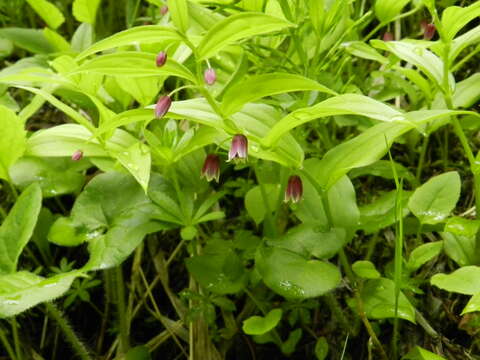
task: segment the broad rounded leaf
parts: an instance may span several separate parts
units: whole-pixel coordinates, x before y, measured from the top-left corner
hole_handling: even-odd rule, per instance
[[[264,316],[252,316],[245,320],[244,320],[242,328],[245,333],[249,335],[262,335],[275,328],[280,321],[282,316],[282,309],[274,309]]]
[[[436,286],[441,289],[451,292],[469,295],[474,295],[480,292],[480,267],[476,266],[465,266],[449,274],[436,274],[430,279],[431,284]]]
[[[380,278],[380,274],[375,267],[375,266],[372,262],[364,260],[360,260],[362,261],[357,261],[352,265],[352,269],[355,274],[360,277],[367,279],[375,279]]]

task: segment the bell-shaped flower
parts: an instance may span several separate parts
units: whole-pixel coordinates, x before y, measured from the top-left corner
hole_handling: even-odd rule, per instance
[[[71,159],[71,160],[76,161],[78,161],[82,159],[83,157],[83,152],[81,150],[77,150],[72,154]]]
[[[247,138],[243,135],[242,134],[238,134],[233,136],[231,147],[229,151],[228,157],[228,161],[235,160],[243,161],[248,159],[248,142]]]
[[[303,186],[302,181],[300,177],[296,175],[293,175],[289,177],[287,187],[285,191],[285,196],[284,201],[287,202],[291,201],[294,203],[296,203],[300,201],[302,197],[303,193]]]
[[[215,83],[216,79],[216,73],[214,69],[212,68],[207,68],[204,73],[204,77],[205,83],[209,85],[213,85]]]
[[[167,53],[163,51],[160,51],[156,57],[156,66],[159,67],[163,66],[166,63],[167,59]]]
[[[210,181],[214,179],[218,182],[219,181],[220,171],[220,160],[218,156],[214,154],[209,154],[206,158],[203,166],[201,172],[201,178],[205,177],[207,181]]]
[[[162,118],[168,111],[171,105],[171,100],[169,96],[165,95],[161,97],[160,97],[157,102],[155,108],[155,116],[158,118]]]

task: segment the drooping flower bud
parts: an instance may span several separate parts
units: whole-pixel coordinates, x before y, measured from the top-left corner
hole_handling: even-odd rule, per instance
[[[248,156],[248,142],[247,138],[243,135],[242,134],[238,134],[233,136],[231,147],[228,156],[228,161],[235,160],[242,161],[247,160]]]
[[[303,193],[303,186],[302,181],[300,177],[296,175],[293,175],[289,177],[287,187],[285,191],[285,196],[284,201],[287,202],[291,201],[294,203],[296,203],[300,201],[302,197]]]
[[[430,23],[426,25],[424,29],[424,40],[431,40],[435,34],[436,30],[435,25],[432,23]]]
[[[83,152],[81,150],[77,150],[72,154],[71,159],[73,161],[78,161],[82,159],[83,157]]]
[[[205,83],[209,85],[213,85],[215,83],[216,79],[216,73],[214,69],[212,68],[207,68],[204,73],[204,77]]]
[[[383,41],[393,41],[394,39],[393,34],[390,32],[385,32],[383,36]]]
[[[168,111],[171,105],[171,100],[169,96],[165,95],[161,97],[160,97],[157,102],[155,108],[155,116],[158,118],[162,118]]]
[[[159,52],[156,58],[156,66],[159,67],[163,66],[166,63],[167,59],[167,53],[163,51]]]
[[[167,5],[163,5],[160,9],[160,11],[161,15],[165,15],[168,11],[169,10]]]
[[[207,181],[211,181],[211,180],[215,179],[218,184],[220,173],[220,161],[218,156],[214,154],[209,154],[206,158],[203,166],[201,172],[201,178],[205,177]]]

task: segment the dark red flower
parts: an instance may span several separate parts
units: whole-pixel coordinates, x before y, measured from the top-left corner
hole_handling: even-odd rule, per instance
[[[83,152],[81,150],[77,150],[72,154],[71,159],[71,160],[76,161],[78,161],[82,159],[83,157]]]
[[[214,179],[218,182],[219,181],[220,171],[220,160],[218,156],[214,154],[209,154],[206,158],[203,166],[201,172],[201,178],[205,177],[207,181],[210,181]]]
[[[287,187],[285,191],[285,196],[284,201],[287,202],[291,201],[294,203],[296,203],[300,201],[302,197],[303,193],[303,186],[302,181],[300,177],[296,175],[293,175],[289,177]]]
[[[212,68],[207,68],[204,73],[204,79],[207,85],[212,85],[215,83],[216,79],[216,74],[214,69]]]
[[[424,29],[424,40],[431,40],[435,34],[436,30],[435,25],[432,23],[430,23],[426,25]]]
[[[392,33],[390,32],[385,32],[383,36],[383,41],[393,41],[394,39],[394,37]]]
[[[166,63],[167,59],[167,53],[163,51],[159,52],[156,58],[156,66],[159,67],[163,66]]]
[[[165,15],[168,11],[169,10],[167,5],[163,5],[160,9],[160,13],[163,15]]]
[[[169,96],[165,95],[158,99],[157,103],[155,107],[155,116],[158,118],[162,118],[168,111],[171,105],[171,100]]]
[[[247,159],[248,157],[248,142],[247,138],[243,135],[242,134],[238,134],[233,136],[231,147],[228,156],[228,161],[234,160],[238,160],[242,161]]]

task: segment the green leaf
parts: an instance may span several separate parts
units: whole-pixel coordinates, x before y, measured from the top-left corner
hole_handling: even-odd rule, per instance
[[[264,317],[260,316],[252,316],[247,319],[243,321],[243,325],[242,328],[245,333],[249,335],[262,335],[270,331],[276,327],[280,321],[282,316],[282,310],[277,308],[278,309],[273,309],[267,314]]]
[[[419,219],[422,224],[436,224],[444,221],[454,208],[459,198],[461,185],[460,178],[457,172],[448,172],[432,178],[415,190],[409,200],[408,205],[413,214]]]
[[[71,218],[60,217],[51,225],[48,235],[48,241],[57,245],[62,246],[75,246],[79,245],[88,240],[88,237],[83,228],[77,226]]]
[[[476,266],[465,266],[449,274],[437,274],[433,275],[430,281],[432,285],[436,286],[441,289],[451,292],[469,295],[474,295],[480,292],[480,267]]]
[[[229,88],[225,93],[222,102],[222,112],[226,117],[241,109],[244,104],[268,96],[295,91],[317,91],[327,93],[332,95],[336,95],[336,93],[315,81],[299,75],[284,73],[271,73],[267,74],[255,75],[244,81],[237,83]]]
[[[446,359],[442,357],[424,349],[419,346],[415,346],[411,351],[403,357],[402,356],[402,360],[444,360]]]
[[[471,297],[469,301],[462,311],[461,315],[463,315],[467,313],[480,311],[480,292],[476,294],[475,294]]]
[[[92,54],[109,49],[134,44],[149,44],[156,43],[160,41],[165,42],[178,42],[182,41],[182,37],[174,29],[162,26],[154,25],[148,25],[146,26],[141,26],[135,27],[119,32],[92,45],[77,56],[77,59],[82,59]]]
[[[187,0],[169,0],[168,3],[169,13],[174,24],[177,29],[183,33],[187,33],[186,32],[189,26],[189,16],[188,9]]]
[[[59,27],[65,20],[64,16],[58,8],[53,4],[46,0],[26,0],[27,2],[34,10],[47,24],[50,28],[55,29]]]
[[[353,272],[358,276],[365,279],[376,279],[380,278],[380,274],[375,267],[375,266],[372,262],[364,260],[360,260],[353,263],[352,268]]]
[[[315,297],[322,295],[329,291],[333,290],[340,282],[341,276],[337,267],[329,263],[316,260],[308,260],[297,254],[284,249],[273,247],[259,247],[256,254],[255,261],[256,268],[267,286],[275,292],[288,299],[303,299]]]
[[[323,336],[318,338],[315,347],[315,355],[317,360],[325,360],[327,357],[329,349],[328,343],[325,337],[324,338]]]
[[[0,274],[11,273],[16,270],[18,260],[20,255],[33,233],[41,207],[42,197],[40,187],[36,184],[32,184],[25,190],[21,194],[0,227]]]
[[[85,181],[85,177],[81,172],[91,165],[86,162],[74,162],[69,158],[51,158],[23,157],[14,164],[10,169],[10,176],[14,184],[22,189],[35,182],[38,182],[42,190],[43,196],[46,198],[72,193],[79,192]]]
[[[348,176],[343,176],[328,190],[328,201],[332,218],[333,225],[337,227],[341,227],[351,231],[358,226],[359,218],[360,214],[357,206],[355,190]]]
[[[255,222],[258,226],[264,219],[267,214],[267,208],[264,201],[260,184],[250,189],[245,196],[245,208],[250,216]],[[279,185],[269,184],[264,184],[263,186],[265,191],[266,199],[270,212],[274,212],[276,209],[277,203],[279,196],[280,189]]]
[[[126,355],[126,360],[151,360],[151,356],[147,346],[143,345],[139,345],[129,349]]]
[[[55,50],[53,47],[45,37],[42,30],[32,29],[16,28],[12,27],[10,28],[6,28],[0,29],[0,38],[5,38],[13,42],[17,46],[30,52],[37,54],[48,54],[54,52]]]
[[[451,44],[451,48],[449,56],[449,60],[452,64],[456,58],[463,50],[463,49],[480,41],[480,24],[472,29],[466,32],[460,36],[454,39]]]
[[[301,255],[306,258],[313,256],[322,259],[328,259],[332,257],[345,245],[346,239],[346,231],[342,228],[333,228],[329,229],[318,224],[302,224],[290,229],[285,235],[280,238],[268,242],[269,245],[280,248],[286,249]]]
[[[448,218],[446,225],[445,223],[444,231],[457,235],[462,235],[468,237],[475,237],[478,232],[480,228],[480,220],[473,220],[458,216]]]
[[[407,265],[407,269],[412,272],[415,271],[419,268],[424,264],[432,259],[436,256],[439,255],[443,248],[443,242],[441,241],[434,242],[423,244],[415,248],[411,253],[408,260]]]
[[[81,23],[76,30],[72,37],[71,46],[74,51],[79,52],[85,51],[87,49],[92,45],[94,34],[94,30],[92,25],[88,23]]]
[[[468,236],[456,234],[449,232],[441,232],[440,234],[443,240],[444,244],[444,250],[446,254],[460,266],[473,265],[480,265],[480,254],[478,250],[480,247],[480,239],[477,240],[476,235]]]
[[[228,45],[249,37],[281,30],[294,25],[282,19],[273,17],[262,13],[243,12],[228,17],[218,22],[205,34],[197,48],[198,61],[211,57]]]
[[[367,44],[363,42],[359,41],[353,41],[342,44],[347,52],[353,55],[364,59],[373,60],[379,62],[383,64],[388,64],[389,60],[373,48]]]
[[[397,16],[401,13],[403,8],[411,1],[409,0],[376,0],[375,3],[374,9],[377,19],[381,21],[381,23],[385,24],[394,20],[396,16]]]
[[[245,287],[247,278],[240,258],[227,243],[219,240],[209,243],[202,254],[186,259],[187,268],[190,273],[199,283],[203,288],[216,294],[221,295],[237,293]]]
[[[151,163],[151,158],[150,151],[149,147],[141,142],[138,142],[133,145],[116,154],[118,160],[134,177],[142,187],[146,194],[148,186],[150,177]]]
[[[101,0],[74,0],[72,9],[73,17],[80,22],[86,23],[93,24],[95,23],[96,15]]]
[[[281,344],[281,349],[282,353],[288,356],[292,354],[295,350],[298,343],[302,337],[302,333],[303,333],[301,328],[297,328],[289,333],[289,335],[286,341]]]
[[[24,130],[22,122],[13,111],[4,106],[0,105],[0,140],[1,138],[0,147],[0,178],[7,180],[10,179],[8,171],[13,164],[24,154],[26,146],[26,131]]]
[[[364,304],[364,308],[368,317],[372,319],[376,319],[395,318],[395,284],[392,280],[385,278],[368,280],[362,290],[361,295]],[[409,321],[415,324],[415,309],[411,304],[403,293],[400,293],[398,300],[398,317]]]
[[[115,76],[119,75],[133,77],[158,76],[177,76],[195,82],[195,77],[187,68],[174,60],[168,59],[166,63],[161,67],[155,66],[155,55],[150,53],[127,51],[114,52],[116,53],[96,57],[83,63],[70,74],[85,73],[93,72],[106,75]]]
[[[51,301],[63,295],[70,287],[73,281],[76,277],[81,276],[81,272],[74,271],[47,278],[42,277],[30,272],[24,271],[12,273],[13,274],[0,275],[0,318],[7,318],[18,314],[40,303],[47,301]]]
[[[447,42],[451,41],[460,30],[467,24],[480,16],[480,2],[475,2],[471,5],[463,8],[456,6],[451,6],[447,8],[443,11],[441,20],[444,33],[442,34]]]
[[[366,96],[354,94],[346,94],[333,97],[323,101],[313,106],[296,110],[283,118],[274,125],[262,142],[266,146],[272,146],[286,133],[292,129],[305,123],[315,119],[336,115],[343,115],[348,114],[364,116],[386,122],[405,121],[403,114],[391,107]]]
[[[71,51],[71,47],[68,41],[66,40],[59,34],[55,31],[48,28],[45,28],[43,31],[44,36],[53,47],[59,52],[67,52]]]
[[[444,76],[442,60],[432,52],[417,44],[405,41],[390,41],[386,42],[379,40],[372,40],[371,43],[374,47],[389,51],[393,53],[401,59],[417,67],[426,75],[439,86],[443,86],[444,82],[443,81]],[[453,90],[455,81],[451,73],[448,73],[448,79],[450,88]]]
[[[469,108],[475,104],[480,98],[480,73],[477,72],[464,80],[457,83],[453,97],[453,104],[455,108]]]

